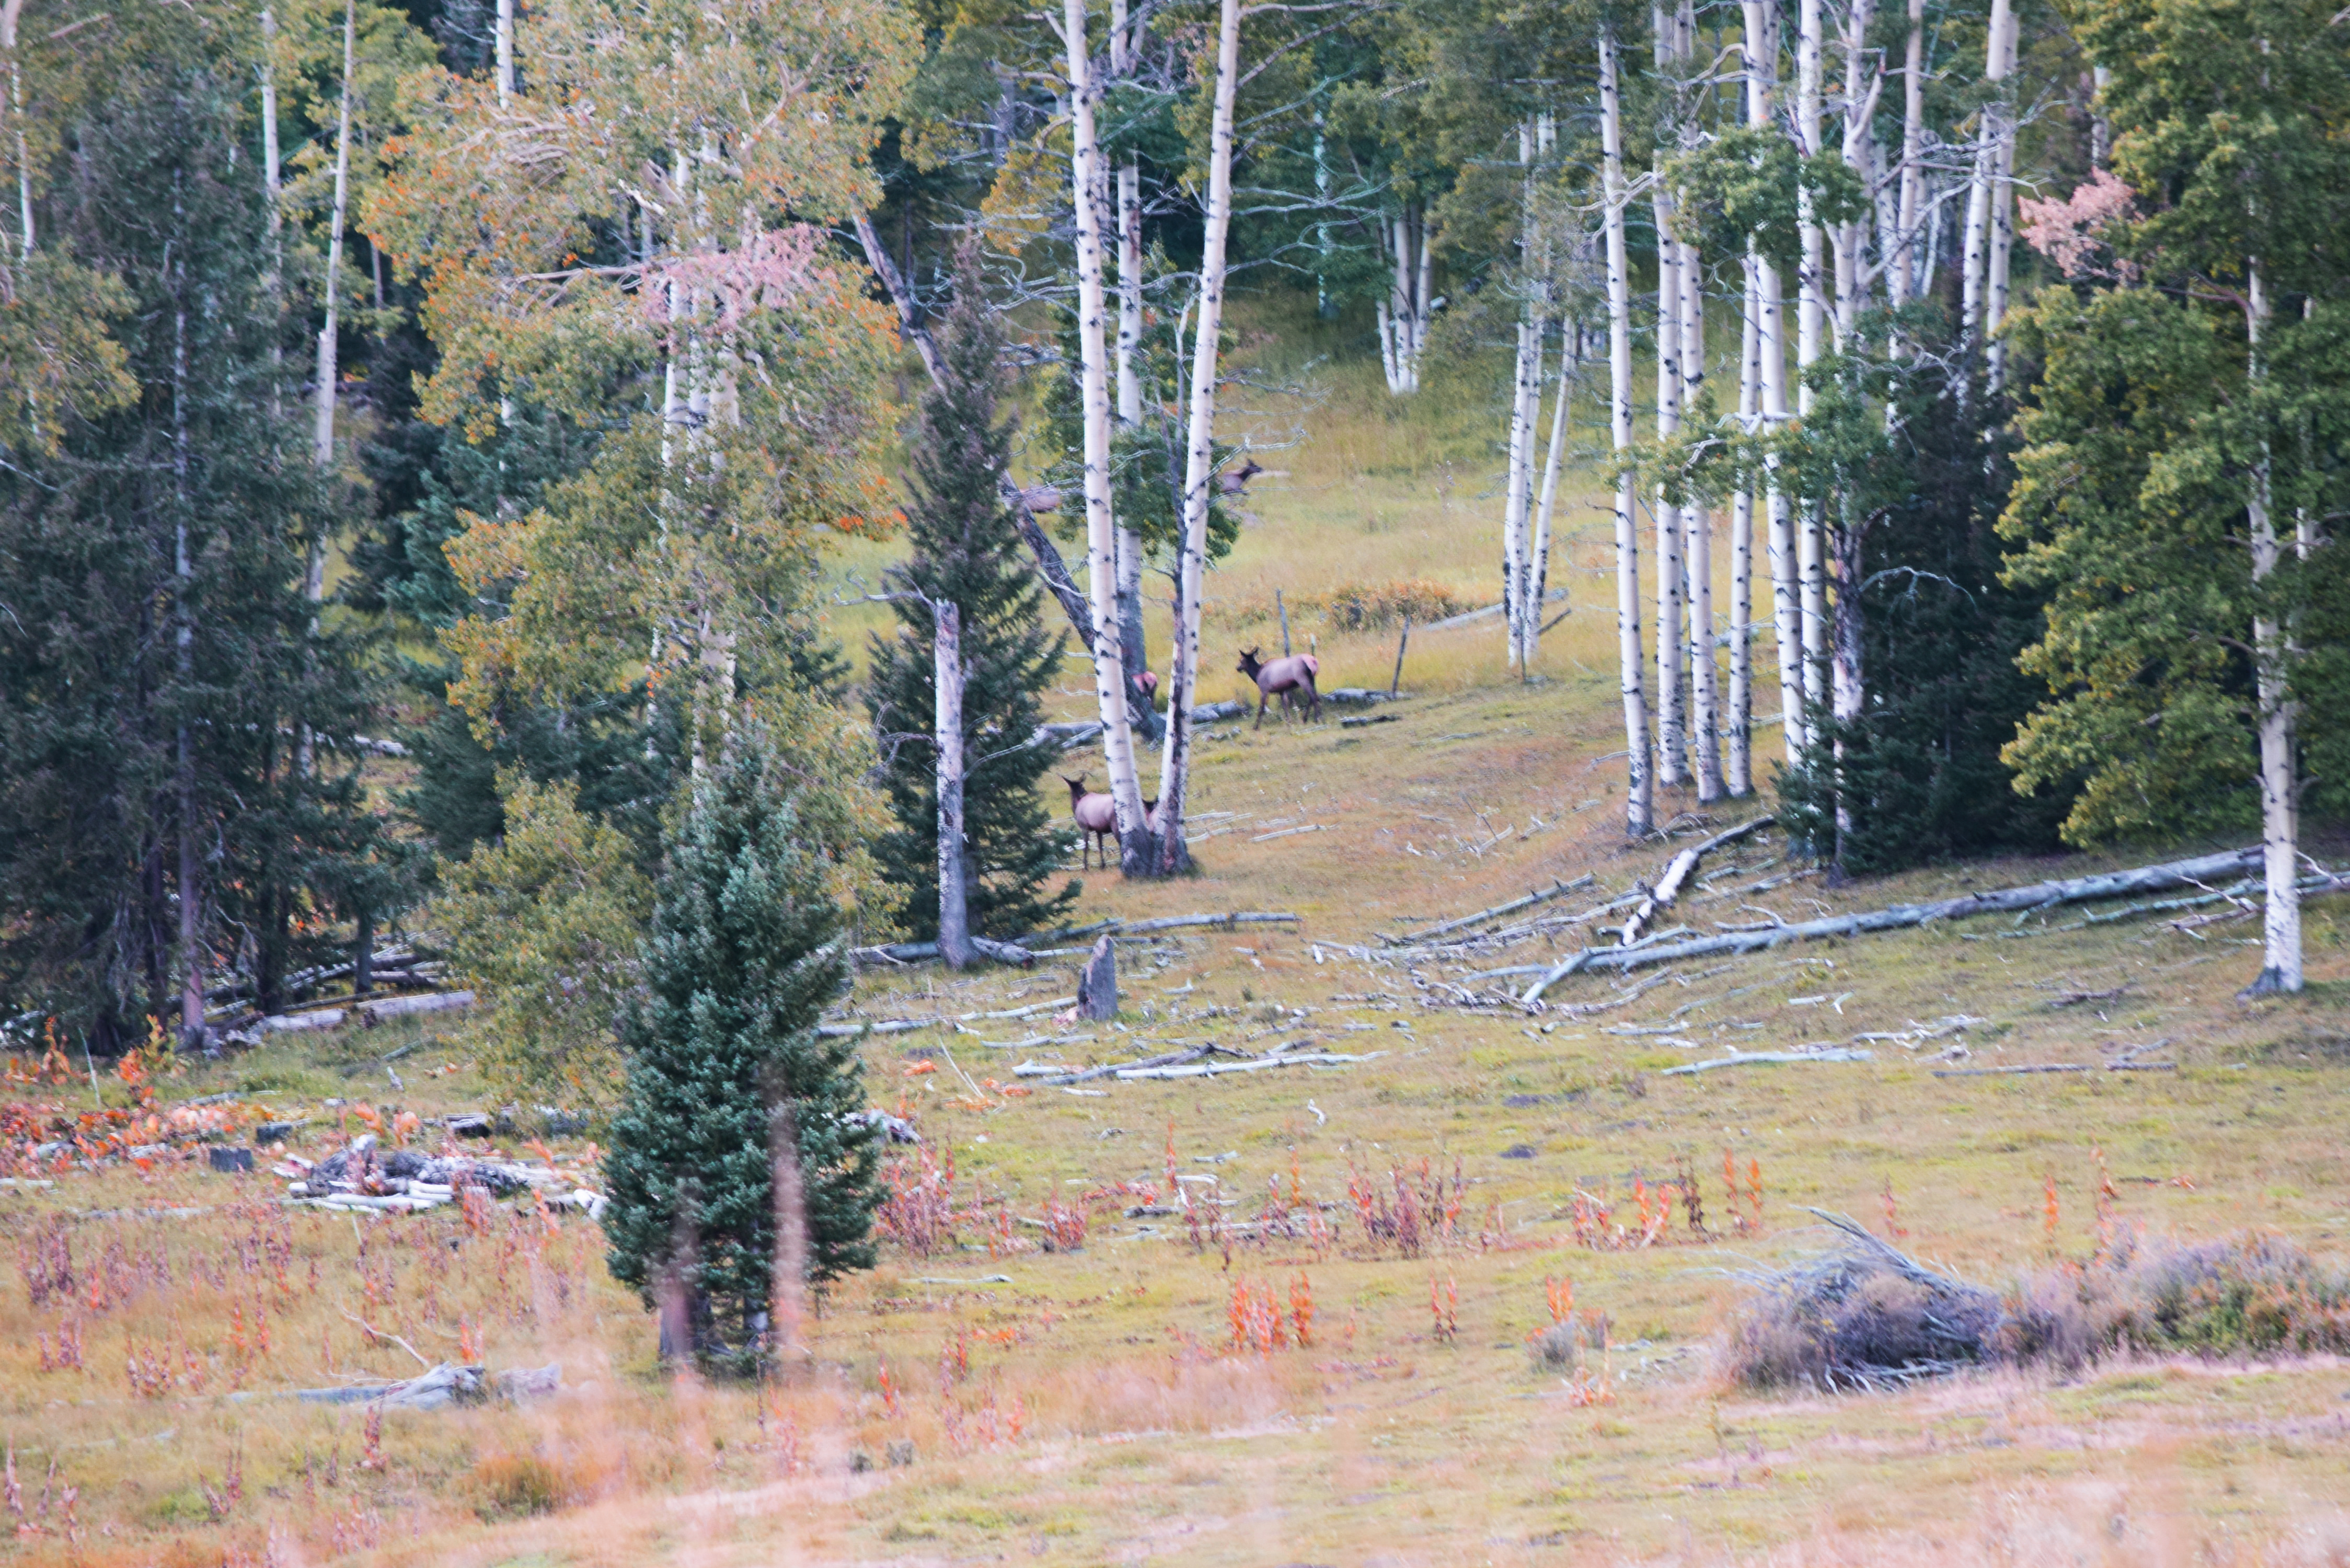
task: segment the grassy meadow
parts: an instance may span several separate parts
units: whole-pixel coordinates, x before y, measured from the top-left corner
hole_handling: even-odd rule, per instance
[[[340,1563],[528,1568],[775,1563],[2309,1564],[2350,1561],[2350,1366],[2326,1356],[2111,1359],[2072,1373],[1974,1372],[1885,1394],[1756,1393],[1725,1373],[1720,1345],[1752,1274],[1826,1244],[1810,1209],[1849,1214],[1917,1255],[1991,1287],[2082,1263],[2123,1235],[2196,1240],[2269,1232],[2336,1259],[2350,1231],[2350,933],[2340,898],[2310,904],[2305,995],[2239,1002],[2258,964],[2257,918],[2081,923],[2075,908],[1563,981],[1541,1014],[1456,1005],[1471,972],[1556,951],[1542,939],[1475,961],[1390,962],[1377,938],[1588,873],[1595,905],[1657,877],[1672,847],[1625,841],[1605,556],[1587,471],[1562,480],[1558,581],[1574,597],[1530,684],[1505,669],[1495,620],[1414,639],[1392,724],[1218,726],[1198,764],[1198,877],[1160,886],[1087,876],[1084,918],[1285,910],[1296,925],[1181,931],[1120,946],[1124,1011],[1107,1026],[999,1016],[1072,996],[1079,952],[959,977],[925,965],[860,980],[851,1016],[935,1024],[865,1043],[871,1096],[921,1130],[881,1262],[826,1295],[782,1377],[762,1387],[664,1374],[642,1306],[607,1278],[593,1222],[524,1203],[369,1219],[285,1205],[275,1176],[218,1174],[176,1157],[34,1174],[0,1189],[0,1417],[17,1561],[144,1568]],[[1251,493],[1254,521],[1211,588],[1209,696],[1282,594],[1419,579],[1483,605],[1498,572],[1497,400],[1463,370],[1395,405],[1367,363],[1276,326],[1288,359],[1263,344],[1263,428],[1303,431]],[[191,1101],[236,1143],[261,1119],[301,1121],[289,1147],[314,1158],[369,1122],[484,1108],[462,1023],[306,1034],[156,1081],[154,1115]],[[2157,858],[2156,855],[1973,863],[1829,890],[1765,836],[1718,856],[1671,924],[1803,918]],[[458,1360],[562,1370],[556,1397],[426,1413],[302,1401],[294,1393]],[[1111,1064],[1205,1040],[1252,1051],[1306,1040],[1363,1061],[1203,1079],[1027,1085],[1019,1063]],[[1387,683],[1395,628],[1336,631],[1292,619],[1335,685]],[[8,1096],[69,1114],[131,1103],[133,1085],[53,1064]],[[1865,1044],[1873,1059],[1666,1074],[1696,1061],[1826,1042]],[[1936,1069],[2108,1062],[2133,1049],[2176,1070],[1938,1077]],[[592,1142],[500,1143],[596,1181]],[[830,566],[844,597],[886,562],[886,545],[851,544]],[[1546,1363],[1531,1343],[1565,1315],[1584,1348]],[[853,646],[881,606],[830,612]]]

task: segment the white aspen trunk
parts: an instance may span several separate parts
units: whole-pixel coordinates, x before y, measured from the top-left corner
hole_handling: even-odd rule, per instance
[[[1684,588],[1679,513],[1660,486],[1651,495],[1657,538],[1657,781],[1664,788],[1679,787],[1685,782],[1686,749],[1681,669],[1684,658],[1681,595]],[[1653,187],[1652,207],[1659,240],[1657,329],[1656,436],[1660,445],[1678,436],[1681,398],[1679,248],[1671,239],[1672,203],[1659,169]]]
[[[2001,103],[1996,88],[1981,110],[1970,176],[1962,255],[1961,322],[1963,338],[1979,345],[1983,337],[1993,183],[1997,177],[1997,152],[2002,138]],[[2011,0],[1992,0],[1988,33],[1985,81],[1996,84],[2004,78],[2006,36],[2012,10]]]
[[[1718,801],[1723,793],[1718,674],[1714,651],[1712,514],[1701,497],[1682,507],[1686,583],[1686,629],[1690,673],[1689,703],[1693,768],[1700,804]],[[1693,412],[1700,407],[1705,376],[1703,293],[1699,254],[1694,244],[1679,244],[1681,367],[1683,377],[1683,407]]]
[[[1653,830],[1653,808],[1641,635],[1635,478],[1629,464],[1632,432],[1633,373],[1630,331],[1630,286],[1624,210],[1627,200],[1618,84],[1618,48],[1612,30],[1604,24],[1598,39],[1607,283],[1609,310],[1610,427],[1618,469],[1615,499],[1620,677],[1627,755],[1626,823],[1627,834],[1639,837]]]
[[[1383,370],[1391,395],[1400,395],[1404,392],[1403,367],[1408,334],[1404,306],[1409,260],[1401,218],[1390,219],[1383,215],[1373,223],[1383,261],[1388,263],[1394,278],[1387,296],[1377,302],[1376,308]]]
[[[1131,156],[1116,171],[1115,213],[1117,246],[1118,314],[1115,364],[1118,420],[1121,429],[1132,431],[1141,418],[1141,389],[1137,362],[1142,325],[1143,252],[1139,158]],[[1145,691],[1132,683],[1135,676],[1149,668],[1143,620],[1142,585],[1144,549],[1140,535],[1122,515],[1117,519],[1117,586],[1122,652],[1136,726],[1148,738],[1160,738],[1160,724]],[[1110,12],[1109,63],[1113,76],[1123,79],[1132,69],[1133,51],[1128,0],[1113,0]]]
[[[1744,484],[1733,494],[1731,529],[1731,601],[1728,611],[1730,648],[1728,709],[1725,725],[1725,791],[1736,799],[1752,793],[1752,660],[1751,637],[1752,594],[1752,530],[1755,493],[1752,484]],[[1740,388],[1738,414],[1740,431],[1750,435],[1757,429],[1760,408],[1760,347],[1759,287],[1751,256],[1743,265]]]
[[[939,955],[949,969],[961,970],[973,956],[968,914],[969,870],[964,807],[965,763],[962,722],[965,670],[962,656],[960,607],[951,601],[932,601],[934,620],[934,732],[936,760]]]
[[[27,112],[19,47],[19,27],[23,0],[0,0],[0,52],[6,55],[9,74],[10,110],[13,119],[19,210],[18,254],[28,260],[37,247],[28,141],[24,127]]]
[[[1825,697],[1826,652],[1829,635],[1825,586],[1825,552],[1820,497],[1798,498],[1795,521],[1802,655],[1802,693],[1806,705],[1817,705]],[[1800,200],[1798,301],[1798,370],[1806,373],[1820,357],[1825,317],[1823,269],[1824,233],[1807,196]],[[1823,151],[1823,26],[1821,0],[1802,0],[1799,9],[1797,131],[1803,152],[1815,156]],[[1807,376],[1800,378],[1796,392],[1796,412],[1809,415],[1816,397]],[[1805,751],[1810,752],[1814,738],[1805,732]]]
[[[2006,346],[1997,336],[2008,305],[2012,237],[2012,183],[2016,132],[2015,115],[2002,87],[1998,100],[1998,125],[1990,189],[1984,311],[1988,389],[1994,396],[2003,388]],[[2001,67],[1996,79],[2003,83],[2014,67],[2020,22],[2012,5],[2008,7],[1996,42]]]
[[[1871,197],[1872,213],[1881,205],[1882,192],[1873,167],[1873,119],[1882,86],[1882,70],[1871,75],[1866,38],[1875,10],[1874,0],[1848,0],[1842,37],[1845,62],[1845,105],[1841,151],[1845,163],[1856,173]],[[1839,225],[1835,238],[1836,296],[1835,309],[1835,341],[1839,351],[1848,350],[1866,296],[1867,278],[1864,252],[1874,221],[1856,218]]]
[[[2102,96],[2111,80],[2111,68],[2104,64],[2092,67],[2093,99],[2092,107],[2090,156],[2093,169],[2106,169],[2109,163],[2112,138],[2110,119],[2104,111]]]
[[[1566,431],[1568,409],[1575,381],[1575,338],[1580,325],[1570,320],[1563,330],[1559,384],[1555,399],[1538,504],[1535,512],[1529,553],[1532,563],[1530,598],[1533,611],[1518,654],[1522,669],[1530,668],[1542,637],[1555,500]]]
[[[1808,369],[1818,358],[1825,322],[1824,233],[1807,193],[1799,195],[1798,369]],[[1821,0],[1800,0],[1797,47],[1797,139],[1802,153],[1813,157],[1823,151],[1823,52]],[[1813,395],[1808,386],[1798,386],[1798,412],[1809,414]]]
[[[1901,306],[1923,296],[1929,280],[1922,273],[1918,252],[1920,214],[1924,193],[1923,148],[1925,90],[1924,67],[1925,0],[1908,0],[1908,27],[1904,75],[1904,113],[1891,303]]]
[[[346,0],[342,88],[339,106],[329,239],[324,286],[325,321],[317,339],[314,462],[322,471],[333,466],[338,378],[338,286],[347,207],[351,117],[352,80],[355,69],[355,0]],[[322,598],[325,540],[322,535],[313,540],[306,580],[306,595],[315,604]]]
[[[1803,686],[1804,654],[1798,555],[1793,502],[1777,481],[1777,460],[1766,460],[1767,554],[1771,579],[1784,750],[1790,763],[1799,760],[1809,745]],[[1777,266],[1750,246],[1750,261],[1756,281],[1758,335],[1757,375],[1762,424],[1772,431],[1783,429],[1790,416],[1786,375],[1786,323],[1782,282]],[[1773,10],[1765,0],[1745,0],[1743,14],[1748,127],[1765,131],[1774,123],[1772,99],[1778,45]]]
[[[1076,259],[1084,438],[1083,483],[1087,520],[1089,599],[1093,614],[1095,682],[1104,734],[1105,766],[1112,795],[1124,870],[1139,874],[1147,861],[1145,815],[1137,771],[1118,622],[1116,531],[1112,514],[1110,442],[1112,418],[1106,335],[1099,145],[1085,0],[1065,0],[1064,15],[1073,140],[1072,194],[1076,222]]]
[[[1530,120],[1517,128],[1521,174],[1521,252],[1522,283],[1509,431],[1503,535],[1503,614],[1509,663],[1518,665],[1524,642],[1525,582],[1530,574],[1527,552],[1532,480],[1532,444],[1539,396],[1543,328],[1534,204],[1534,128]]]
[[[1218,375],[1217,343],[1223,301],[1225,265],[1232,207],[1233,119],[1237,88],[1240,0],[1222,0],[1201,270],[1200,329],[1195,337],[1188,422],[1179,613],[1171,667],[1168,735],[1162,756],[1153,869],[1165,876],[1188,866],[1184,828],[1198,675],[1202,575],[1213,479],[1213,444]],[[1082,0],[1067,0],[1074,12]]]
[[[263,142],[263,177],[267,205],[266,221],[270,244],[268,285],[273,302],[276,301],[282,290],[282,152],[275,69],[276,24],[272,9],[265,5],[259,13],[262,49],[260,70],[260,95]]]
[[[502,108],[510,105],[515,88],[515,0],[497,0],[495,19],[494,47],[495,90],[498,103]]]
[[[1315,226],[1317,317],[1329,320],[1336,315],[1336,305],[1330,292],[1329,276],[1332,262],[1332,244],[1326,214],[1330,205],[1332,177],[1327,151],[1326,118],[1317,92],[1312,116],[1315,195],[1320,215]]]
[[[1409,367],[1410,389],[1417,391],[1419,384],[1419,368],[1426,348],[1432,310],[1432,253],[1428,242],[1424,208],[1415,202],[1409,209],[1415,259]]]
[[[2297,706],[2291,696],[2291,649],[2286,628],[2274,616],[2257,615],[2254,623],[2264,881],[2264,966],[2245,996],[2299,992],[2303,987],[2298,851]],[[2281,556],[2272,511],[2271,462],[2265,441],[2251,478],[2247,504],[2254,589],[2273,576]],[[2262,338],[2270,310],[2262,262],[2255,257],[2248,267],[2250,300],[2247,314],[2251,379],[2264,379]],[[2302,554],[2307,554],[2309,532],[2304,523],[2298,544]]]

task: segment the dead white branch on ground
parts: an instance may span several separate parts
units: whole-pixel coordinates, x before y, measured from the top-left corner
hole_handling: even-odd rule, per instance
[[[2034,884],[1931,902],[1793,923],[1759,932],[1738,932],[1638,949],[1593,949],[1569,957],[1521,1000],[1530,1006],[1555,980],[1587,968],[1625,970],[1694,957],[1756,952],[1793,940],[1867,934],[1992,913],[2038,909],[2070,903],[2147,892],[2239,874],[2258,861],[2262,850],[2250,848],[2095,876]]]

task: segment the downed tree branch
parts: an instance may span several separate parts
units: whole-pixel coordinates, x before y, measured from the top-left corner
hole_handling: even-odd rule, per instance
[[[2034,1064],[1970,1068],[1935,1069],[1932,1075],[1940,1078],[2047,1074],[2092,1073],[2101,1070],[2096,1064]],[[2176,1071],[2177,1064],[2118,1061],[2104,1064],[2102,1070],[2113,1072],[2143,1071]]]
[[[1674,1066],[1663,1070],[1659,1076],[1692,1075],[1713,1069],[1752,1064],[1873,1061],[1873,1054],[1866,1049],[1835,1048],[1810,1052],[1773,1052],[1743,1054],[1729,1057]]]
[[[1555,882],[1551,887],[1512,900],[1402,935],[1382,935],[1379,940],[1390,946],[1409,946],[1434,937],[1503,917],[1593,885],[1596,877],[1587,873],[1571,882]]]
[[[1674,857],[1654,888],[1620,929],[1620,945],[1629,947],[1638,940],[1645,925],[1661,910],[1672,905],[1688,879],[1707,853],[1770,825],[1775,819],[1765,815],[1682,850]]]
[[[2199,883],[2210,877],[2237,873],[2256,863],[2262,851],[2255,847],[2086,877],[1974,894],[1949,899],[1794,923],[1760,932],[1738,932],[1637,950],[1588,949],[1575,968],[1626,970],[1687,958],[1761,951],[1791,940],[1868,934],[1991,913],[2025,910]],[[1545,979],[1521,1000],[1531,1006],[1550,981]],[[1561,977],[1572,971],[1572,959],[1559,965]]]
[[[1296,1065],[1356,1064],[1374,1059],[1385,1053],[1354,1054],[1325,1052],[1275,1054],[1233,1063],[1202,1063],[1199,1064],[1115,1069],[1114,1075],[1118,1080],[1174,1079],[1251,1072]]]

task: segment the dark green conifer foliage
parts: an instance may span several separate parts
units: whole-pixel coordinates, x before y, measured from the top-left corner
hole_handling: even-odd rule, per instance
[[[805,1277],[816,1284],[873,1263],[869,1222],[879,1196],[875,1129],[849,1117],[866,1106],[855,1042],[819,1036],[821,1012],[843,992],[847,975],[839,909],[826,889],[827,867],[768,741],[747,730],[691,789],[671,827],[645,961],[645,993],[619,1023],[629,1076],[606,1167],[611,1204],[604,1221],[613,1277],[637,1287],[650,1306],[673,1281],[690,1308],[697,1353],[747,1352],[770,1298],[780,1237],[775,1182],[780,1129],[787,1129],[805,1197]]]
[[[54,417],[57,451],[10,450],[0,476],[0,1017],[39,1009],[103,1053],[143,1041],[147,1018],[177,1012],[180,899],[193,898],[208,981],[237,972],[275,1006],[284,973],[312,958],[357,893],[384,899],[383,863],[365,863],[380,825],[360,801],[352,737],[370,728],[354,648],[329,626],[316,639],[299,590],[307,537],[330,522],[335,503],[311,468],[295,345],[272,359],[276,313],[264,294],[267,245],[247,61],[192,11],[147,11],[107,62],[120,73],[63,133],[68,149],[36,204],[41,242],[120,282],[132,308],[114,325],[140,392],[131,406],[104,415]],[[297,775],[293,738],[306,725],[315,737],[316,771]],[[179,884],[182,840],[195,848],[193,886]]]
[[[1868,521],[1862,551],[1863,662],[1868,697],[1859,718],[1841,723],[1824,709],[1813,715],[1823,739],[1818,765],[1779,771],[1779,813],[1793,833],[1852,877],[1884,873],[1970,853],[2053,851],[2078,784],[2019,795],[2001,753],[2047,688],[2018,668],[2017,656],[2042,633],[2044,594],[2002,582],[2004,560],[1996,524],[2012,483],[2008,444],[1998,435],[2009,410],[1987,399],[1979,384],[1962,408],[1932,352],[1918,369],[1857,364],[1822,388],[1809,457],[1826,493],[1851,497],[1853,514]],[[1887,433],[1878,401],[1852,395],[1860,381],[1892,403],[1899,420]],[[1839,841],[1835,810],[1841,789],[1850,822]]]
[[[1047,893],[1072,838],[1036,786],[1056,753],[1026,743],[1044,716],[1041,700],[1059,668],[1066,638],[1047,638],[1040,620],[1041,598],[996,486],[1009,459],[1010,424],[1000,413],[1002,338],[982,294],[975,268],[966,267],[938,336],[942,381],[924,398],[910,449],[913,498],[908,509],[912,556],[889,577],[896,600],[897,635],[874,637],[867,701],[879,738],[882,784],[898,825],[874,846],[889,879],[908,890],[903,922],[921,938],[935,937],[938,917],[933,624],[928,599],[946,599],[961,607],[967,678],[964,710],[966,838],[971,869],[969,909],[974,933],[1007,938],[1045,926],[1074,903],[1076,885]]]

